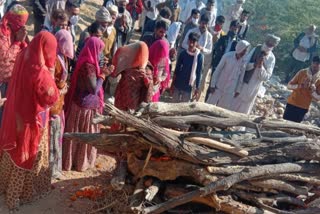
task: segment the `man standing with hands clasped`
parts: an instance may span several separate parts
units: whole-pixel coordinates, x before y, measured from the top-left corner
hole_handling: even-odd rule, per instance
[[[320,57],[318,56],[313,57],[311,67],[300,70],[295,76],[288,84],[288,89],[293,91],[288,99],[287,104],[283,118],[287,120],[300,123],[304,118],[305,114],[307,113],[309,108],[312,100],[320,101]]]

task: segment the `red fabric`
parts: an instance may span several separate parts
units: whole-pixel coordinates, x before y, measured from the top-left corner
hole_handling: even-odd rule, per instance
[[[88,63],[93,64],[96,68],[97,74],[96,72],[97,78],[101,73],[101,72],[99,64],[99,58],[100,54],[104,48],[104,44],[102,40],[96,37],[89,37],[85,43],[85,45],[79,55],[75,70],[72,76],[71,81],[70,89],[69,90],[66,97],[66,118],[68,118],[69,113],[76,89],[77,83],[78,78],[80,69],[84,63]],[[104,103],[104,95],[103,88],[102,86],[99,92],[100,102],[100,110],[102,110]]]
[[[139,14],[141,14],[143,9],[143,7],[142,0],[136,0],[136,12]],[[135,0],[129,0],[129,3],[126,8],[126,9],[130,12],[131,16],[134,8],[134,2]]]
[[[154,67],[154,71],[153,75],[155,79],[158,75],[159,71],[158,70],[158,65],[163,57],[165,60],[165,72],[167,72],[167,77],[165,80],[160,83],[160,91],[157,92],[154,96],[152,100],[154,102],[155,102],[159,101],[160,95],[167,87],[168,89],[170,78],[169,58],[169,45],[167,41],[161,39],[154,42],[151,46],[149,50],[149,60],[153,66]]]
[[[7,151],[16,165],[25,169],[32,169],[38,150],[43,128],[46,127],[49,119],[49,113],[48,108],[54,104],[58,100],[59,93],[54,80],[48,69],[53,69],[55,63],[57,43],[55,38],[51,33],[43,31],[38,34],[31,42],[29,46],[17,56],[12,78],[10,82],[7,94],[7,102],[4,109],[2,125],[0,133],[0,151]]]
[[[14,5],[4,16],[1,21],[0,28],[3,34],[8,35],[10,35],[11,32],[8,26],[8,24],[10,25],[11,29],[13,32],[17,32],[21,27],[25,26],[26,23],[29,15],[27,11],[23,6],[19,5]]]

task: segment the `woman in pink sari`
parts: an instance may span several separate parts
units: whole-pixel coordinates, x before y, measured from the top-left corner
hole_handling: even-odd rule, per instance
[[[158,102],[163,91],[164,92],[169,86],[170,77],[169,60],[169,45],[167,41],[163,40],[159,40],[155,42],[154,42],[150,48],[149,51],[149,60],[153,66],[154,67],[153,80],[154,80],[153,93],[152,102]]]
[[[102,85],[105,77],[111,73],[108,68],[104,67],[100,70],[98,59],[104,47],[103,41],[95,37],[90,37],[86,42],[84,47],[80,53],[75,70],[72,76],[70,88],[68,92],[65,105],[66,119],[66,123],[65,132],[75,132],[96,133],[100,131],[99,126],[91,122],[96,113],[101,113],[104,105],[104,94]],[[93,167],[96,159],[97,149],[87,144],[77,144],[72,141],[66,140],[63,144],[62,166],[64,170],[69,170],[74,169],[78,171],[83,171]]]

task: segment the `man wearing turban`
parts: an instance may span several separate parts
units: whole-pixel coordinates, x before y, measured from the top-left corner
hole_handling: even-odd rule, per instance
[[[27,36],[27,31],[25,27],[29,15],[27,11],[22,5],[16,4],[5,14],[1,21],[0,26],[0,45],[1,43],[0,50],[0,87],[1,97],[5,98],[8,84],[12,75],[14,64],[18,54],[27,46],[26,40]],[[3,107],[0,107],[0,121],[1,122]]]
[[[226,53],[222,58],[211,78],[212,79],[208,90],[208,99],[205,101],[208,103],[213,104],[226,109],[231,109],[234,98],[239,95],[239,87],[237,87],[240,80],[241,75],[245,69],[246,62],[244,57],[250,45],[250,43],[242,39],[236,46],[236,50]]]
[[[240,81],[239,85],[239,89],[240,93],[236,98],[233,103],[233,110],[242,113],[246,114],[250,114],[251,111],[254,104],[260,88],[262,87],[263,82],[268,80],[272,75],[276,60],[274,55],[272,51],[280,42],[280,38],[272,34],[268,34],[265,41],[263,45],[259,45],[252,50],[248,55],[246,61],[247,62],[245,70],[242,75]]]

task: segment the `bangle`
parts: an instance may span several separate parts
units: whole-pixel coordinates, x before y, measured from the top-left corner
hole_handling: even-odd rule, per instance
[[[104,80],[105,80],[105,75],[104,74],[100,74],[99,76],[98,74],[98,77]]]

